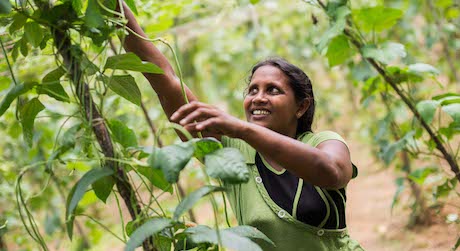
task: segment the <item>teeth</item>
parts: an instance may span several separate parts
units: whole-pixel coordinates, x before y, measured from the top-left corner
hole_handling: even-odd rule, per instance
[[[266,110],[255,110],[251,113],[254,115],[266,115],[270,114],[270,112]]]

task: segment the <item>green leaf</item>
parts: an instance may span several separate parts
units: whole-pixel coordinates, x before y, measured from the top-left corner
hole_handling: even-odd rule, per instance
[[[256,4],[261,0],[250,0],[250,3],[254,5],[255,4]]]
[[[381,156],[384,161],[386,165],[389,165],[394,158],[395,155],[399,152],[404,149],[409,142],[414,140],[415,131],[409,131],[404,137],[397,141],[392,144],[387,145],[383,150],[383,152]]]
[[[74,212],[79,202],[82,198],[86,191],[88,187],[96,181],[104,177],[110,176],[114,173],[112,169],[106,168],[94,168],[83,175],[81,179],[74,186],[68,196],[66,206],[66,221],[67,231],[70,239],[72,239],[73,231]]]
[[[352,56],[352,52],[351,48],[347,39],[344,35],[340,35],[331,40],[329,46],[328,46],[326,55],[328,59],[329,65],[331,67],[338,65],[343,63]]]
[[[129,8],[133,11],[134,14],[138,15],[138,11],[136,7],[135,2],[134,0],[125,0],[125,2]]]
[[[109,121],[109,125],[114,141],[115,141],[121,144],[124,148],[133,147],[137,146],[137,139],[135,134],[133,130],[128,127],[122,122],[114,119]]]
[[[244,157],[238,149],[234,148],[223,148],[205,156],[206,171],[211,177],[215,178],[219,178],[228,183],[233,184],[243,183],[249,181],[249,170],[246,164]]]
[[[434,67],[428,64],[421,63],[417,63],[408,66],[408,72],[418,75],[422,75],[426,74],[431,75],[438,75],[439,73],[439,71]]]
[[[0,14],[7,14],[11,12],[11,2],[10,4],[9,0],[4,0],[0,1]]]
[[[166,192],[168,192],[172,193],[173,192],[171,184],[166,180],[162,170],[160,169],[155,169],[150,167],[146,167],[140,166],[137,169],[139,173],[140,173],[144,176],[156,187]]]
[[[114,178],[111,176],[107,176],[95,181],[92,185],[92,187],[96,196],[102,201],[103,201],[105,204],[108,197],[112,191],[113,185],[114,187],[115,182]]]
[[[163,70],[159,67],[152,63],[143,61],[133,53],[122,54],[113,56],[108,58],[106,63],[103,69],[114,69],[131,71],[135,71],[147,73],[151,73],[162,74]]]
[[[213,192],[220,191],[224,191],[224,187],[208,186],[204,186],[195,191],[191,193],[185,198],[184,198],[176,208],[173,218],[176,221],[178,221],[180,216],[192,208],[198,200],[207,195]]]
[[[373,46],[368,46],[364,47],[362,51],[364,57],[374,59],[382,63],[387,64],[391,63],[393,61],[398,58],[403,58],[407,55],[405,50],[404,45],[397,43],[391,42],[387,42],[383,44],[382,44],[380,48],[376,48]]]
[[[346,17],[351,13],[349,9],[345,6],[343,6],[338,8],[335,12],[335,21],[329,30],[327,30],[321,38],[320,42],[317,44],[317,48],[319,52],[322,52],[330,42],[332,39],[338,35],[342,34],[343,31],[346,25]]]
[[[32,46],[35,47],[39,47],[42,40],[43,40],[44,34],[43,30],[38,23],[34,22],[27,22],[24,26],[24,35]]]
[[[28,146],[32,145],[33,136],[33,132],[34,122],[37,114],[45,108],[42,103],[37,99],[39,98],[33,98],[21,108],[20,113],[21,123],[23,128],[24,140],[30,145]]]
[[[455,177],[451,179],[448,179],[442,184],[434,188],[433,192],[433,196],[436,200],[437,199],[448,196],[452,190],[453,191],[455,189],[458,182],[457,178]]]
[[[424,100],[417,103],[416,108],[424,120],[429,124],[431,123],[434,117],[436,111],[439,105],[439,102],[434,100]]]
[[[104,18],[101,13],[100,8],[97,2],[97,0],[88,0],[88,6],[86,10],[85,17],[85,25],[91,28],[96,28],[100,27],[104,25]]]
[[[12,88],[5,96],[0,104],[0,115],[1,117],[4,113],[9,107],[14,100],[15,99],[19,96],[27,92],[33,88],[38,83],[34,82],[25,82],[27,83],[17,85]]]
[[[27,17],[21,13],[17,12],[13,17],[13,21],[10,26],[9,29],[10,34],[12,34],[16,31],[22,28],[26,23],[28,19],[28,17]]]
[[[116,93],[127,100],[138,106],[142,105],[141,104],[141,93],[133,77],[129,75],[121,75],[117,76],[113,76],[110,78],[105,78],[105,80],[109,88]]]
[[[134,251],[137,247],[141,245],[143,241],[153,235],[158,233],[164,229],[171,226],[171,221],[170,219],[162,218],[156,218],[151,220],[150,220],[145,223],[141,226],[136,229],[131,235],[130,238],[127,243],[124,250],[127,251]]]
[[[428,176],[433,173],[435,173],[439,170],[437,168],[433,167],[426,167],[424,168],[420,168],[413,171],[408,175],[408,178],[417,183],[422,186]]]
[[[194,139],[195,145],[195,150],[194,155],[197,159],[202,160],[205,156],[206,155],[211,153],[223,147],[221,143],[217,140],[214,138],[205,138],[201,139]]]
[[[441,94],[433,97],[432,99],[441,102],[441,105],[442,103],[442,102],[446,101],[444,100],[456,99],[460,98],[460,94],[454,93],[443,93],[445,94]]]
[[[241,225],[243,226],[238,226],[226,229],[223,231],[229,231],[238,235],[242,237],[246,237],[252,239],[258,239],[263,240],[269,243],[275,247],[275,243],[271,240],[264,234],[256,228],[251,226]]]
[[[155,166],[159,167],[163,172],[167,181],[170,183],[176,183],[180,172],[187,164],[193,156],[194,150],[193,142],[189,141],[190,142],[182,142],[177,144],[171,145],[161,148],[157,150],[152,153],[155,157]]]
[[[60,78],[67,72],[61,67],[58,68],[54,70],[53,70],[46,75],[45,76],[42,80],[42,84],[37,86],[37,92],[40,94],[45,94],[59,101],[68,102],[71,100],[60,83]]]
[[[240,236],[233,232],[226,229],[220,231],[220,234],[223,247],[233,250],[244,251],[262,251],[262,249],[255,243],[248,238]],[[184,231],[194,243],[208,243],[219,244],[218,242],[217,231],[206,226],[200,225],[195,227],[189,228]]]
[[[363,31],[369,32],[373,31],[380,32],[386,29],[388,29],[395,25],[398,20],[402,17],[403,13],[400,9],[388,8],[381,6],[377,6],[375,7],[358,9],[353,11],[353,18],[357,24],[361,27]]]
[[[456,242],[452,249],[452,251],[456,251],[460,245],[460,237],[459,237]]]
[[[395,180],[395,181],[397,188],[397,189],[393,197],[391,208],[392,211],[394,207],[397,203],[400,195],[403,191],[405,187],[404,184],[405,177],[400,177]]]
[[[442,107],[441,109],[446,113],[450,115],[453,119],[455,124],[460,124],[460,104],[458,103],[453,103],[455,104],[451,104],[443,106]]]
[[[78,15],[81,14],[82,8],[83,8],[83,4],[82,0],[71,0],[71,3],[72,7],[74,10]]]

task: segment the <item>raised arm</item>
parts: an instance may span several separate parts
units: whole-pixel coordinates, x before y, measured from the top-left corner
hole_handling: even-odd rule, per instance
[[[150,62],[160,67],[164,72],[164,74],[158,74],[144,73],[145,76],[158,96],[162,106],[168,118],[181,106],[185,104],[179,79],[176,75],[171,65],[165,56],[154,46],[152,42],[144,40],[135,35],[130,32],[124,42],[124,47],[126,51],[133,52],[144,61]],[[135,19],[134,15],[127,5],[123,1],[123,8],[125,16],[128,21],[127,26],[142,37],[147,37]],[[189,101],[196,101],[197,99],[191,91],[185,86],[186,93]]]

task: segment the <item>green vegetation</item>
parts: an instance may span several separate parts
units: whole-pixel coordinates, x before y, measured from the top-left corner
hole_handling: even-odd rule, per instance
[[[145,249],[180,250],[195,247],[200,250],[221,246],[237,250],[258,250],[254,240],[270,241],[263,233],[246,226],[230,227],[226,205],[218,202],[223,189],[219,182],[240,183],[248,179],[243,157],[235,149],[225,148],[214,139],[194,139],[179,126],[168,123],[153,92],[140,72],[162,73],[158,66],[142,61],[132,53],[124,53],[121,44],[126,33],[122,15],[115,10],[116,0],[0,1],[0,39],[2,50],[0,65],[0,130],[2,134],[0,145],[0,249],[8,247],[55,249],[101,249],[102,239],[110,235],[114,245],[133,250],[141,244]],[[458,163],[460,147],[460,78],[458,73],[460,48],[459,5],[452,0],[434,1],[349,1],[341,0],[319,1],[208,1],[180,0],[168,1],[126,1],[152,40],[174,61],[182,81],[188,84],[203,101],[224,107],[233,114],[242,116],[241,106],[246,75],[254,62],[271,55],[281,55],[310,73],[318,99],[317,123],[319,128],[338,127],[345,121],[348,125],[340,130],[349,130],[373,151],[376,159],[394,170],[398,188],[392,206],[397,206],[402,192],[408,187],[413,197],[409,202],[412,213],[408,222],[409,226],[428,223],[431,213],[441,211],[447,200],[460,196],[455,189],[460,178]],[[214,215],[212,228],[204,225],[190,226],[189,221],[195,221],[192,209],[205,196],[209,197]],[[180,130],[189,140],[180,144],[172,129]],[[460,239],[451,246],[460,246]]]

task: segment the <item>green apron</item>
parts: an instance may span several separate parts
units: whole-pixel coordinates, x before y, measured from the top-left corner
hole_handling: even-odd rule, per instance
[[[350,238],[346,229],[324,229],[308,225],[298,220],[277,205],[269,196],[263,184],[255,163],[255,157],[256,151],[244,141],[237,139],[230,138],[223,136],[222,140],[223,146],[238,148],[246,158],[246,162],[250,170],[250,178],[248,183],[236,185],[227,185],[227,193],[230,203],[238,221],[239,225],[247,225],[255,227],[266,235],[275,243],[276,247],[263,241],[258,241],[258,243],[265,251],[276,250],[281,251],[300,250],[324,251],[347,250],[363,250],[358,243]],[[338,140],[345,142],[338,134],[328,131],[315,134],[310,133],[302,135],[299,140],[314,147],[323,141],[331,139]]]

